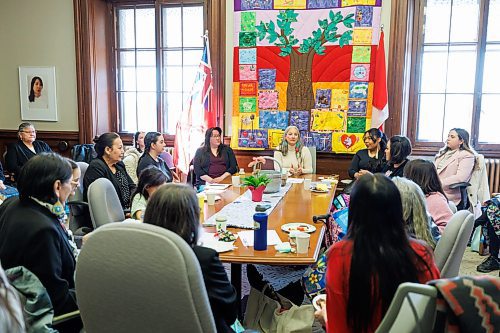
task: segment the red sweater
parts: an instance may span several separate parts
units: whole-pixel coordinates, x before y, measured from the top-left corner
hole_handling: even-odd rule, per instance
[[[352,245],[352,241],[348,240],[334,244],[328,255],[327,274],[327,300],[326,304],[327,308],[327,333],[344,332],[351,332],[348,326],[347,307],[349,280],[349,273],[351,265]],[[410,243],[415,252],[425,261],[431,270],[421,269],[418,278],[420,283],[425,283],[431,280],[440,278],[440,273],[434,262],[431,250],[425,245],[412,239]],[[381,312],[381,303],[377,307],[373,312],[373,318],[372,327],[370,327],[369,332],[375,332],[382,319],[383,315]]]

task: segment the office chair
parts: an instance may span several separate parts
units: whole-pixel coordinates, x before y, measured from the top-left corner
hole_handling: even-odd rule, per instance
[[[376,333],[407,333],[420,332],[418,333],[432,332],[436,316],[436,305],[437,289],[432,286],[407,282],[400,284],[388,309],[382,321],[376,331]]]
[[[89,237],[78,258],[76,273],[76,292],[82,319],[86,332],[119,332],[123,333],[134,332],[216,332],[213,316],[199,263],[193,251],[181,237],[174,233],[161,227],[136,222],[109,223],[98,229]]]
[[[434,252],[436,265],[439,269],[441,273],[441,278],[452,278],[458,276],[459,268],[474,225],[474,219],[472,214],[466,210],[461,210],[454,214],[446,226],[440,239],[437,244]]]
[[[88,189],[88,201],[91,219],[94,229],[95,229],[105,224],[113,222],[120,222],[125,220],[125,215],[123,210],[117,193],[111,181],[105,178],[99,178],[90,185]]]

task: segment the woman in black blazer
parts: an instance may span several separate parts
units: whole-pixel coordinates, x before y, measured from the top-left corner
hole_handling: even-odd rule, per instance
[[[196,245],[198,240],[200,211],[197,198],[193,189],[183,184],[169,183],[160,187],[149,200],[144,218],[144,222],[162,227],[178,234],[191,246],[200,264],[209,300],[218,332],[234,332],[230,327],[236,319],[237,313],[237,297],[236,292],[229,280],[217,253],[215,250]]]
[[[8,145],[7,152],[5,159],[6,165],[5,164],[7,170],[14,174],[15,178],[20,172],[20,170],[29,159],[42,152],[52,152],[51,148],[43,141],[36,140],[36,131],[32,123],[21,123],[18,129],[18,136],[19,140],[16,142]]]
[[[208,183],[220,183],[227,177],[237,172],[238,168],[237,162],[233,150],[228,146],[222,143],[222,129],[218,127],[208,128],[205,134],[205,142],[196,152],[193,162],[197,185]]]
[[[100,178],[106,178],[111,181],[118,195],[123,209],[130,209],[131,201],[131,194],[135,188],[135,184],[126,171],[125,166],[122,161],[124,150],[122,140],[118,134],[112,132],[105,133],[94,139],[95,145],[94,147],[97,154],[97,158],[92,160],[88,167],[84,177],[84,200],[87,201],[87,195],[88,187],[96,180]]]
[[[36,275],[47,290],[56,315],[62,314],[77,310],[74,288],[74,279],[76,246],[72,243],[63,223],[65,219],[64,205],[69,195],[74,189],[72,182],[72,169],[68,161],[59,155],[52,153],[43,153],[32,158],[26,163],[18,177],[18,188],[20,196],[7,199],[0,207],[0,259],[5,269],[22,265]]]

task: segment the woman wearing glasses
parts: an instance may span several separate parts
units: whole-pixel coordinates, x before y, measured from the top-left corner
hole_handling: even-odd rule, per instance
[[[43,152],[52,152],[51,148],[43,141],[36,140],[36,131],[33,125],[26,122],[19,125],[18,134],[18,141],[9,145],[7,149],[7,154],[5,158],[6,165],[6,169],[14,174],[14,176],[19,175],[21,167],[30,159],[36,155]]]
[[[23,266],[37,276],[42,284],[46,288],[54,309],[55,316],[77,310],[75,294],[74,274],[76,262],[74,247],[70,241],[70,237],[64,225],[65,218],[64,205],[74,188],[72,184],[73,178],[72,168],[68,160],[54,153],[42,153],[29,160],[21,170],[18,179],[18,187],[20,196],[7,199],[0,207],[0,257],[2,261],[2,266],[6,269],[18,266]],[[73,323],[77,327],[81,328],[81,323]]]
[[[228,146],[222,143],[223,138],[221,128],[217,127],[213,127],[208,129],[205,134],[205,142],[196,152],[193,163],[196,176],[196,185],[199,185],[207,183],[220,183],[227,177],[237,172],[238,168],[237,162],[233,150]]]

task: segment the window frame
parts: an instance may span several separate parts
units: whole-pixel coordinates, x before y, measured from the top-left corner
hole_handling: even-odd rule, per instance
[[[214,12],[214,1],[200,0],[170,0],[144,1],[114,0],[110,13],[113,21],[112,48],[112,67],[114,74],[112,80],[114,85],[112,91],[113,95],[112,100],[115,112],[111,115],[116,121],[117,127],[116,131],[122,136],[128,137],[133,134],[122,129],[121,120],[122,112],[119,108],[119,99],[117,90],[118,84],[118,77],[116,72],[118,68],[117,49],[117,27],[116,8],[134,8],[149,7],[153,6],[155,10],[155,41],[156,65],[157,69],[156,74],[156,130],[164,134],[168,144],[173,144],[175,133],[171,133],[167,134],[167,128],[163,128],[164,123],[166,116],[163,108],[162,71],[163,62],[162,59],[162,52],[165,48],[161,43],[163,23],[161,19],[161,12],[163,6],[203,5],[204,24],[204,29],[219,30],[209,36],[209,40],[210,44],[220,34],[219,26],[213,26],[214,22],[221,21],[210,17],[209,13]],[[217,90],[215,86],[210,95],[210,107],[216,107],[219,116],[223,113],[218,102],[221,91],[220,84]],[[212,47],[211,50],[212,75],[215,76],[215,71],[220,72],[222,60],[219,56],[215,59],[212,55],[214,54]],[[223,124],[223,116],[218,117],[219,126]],[[218,73],[217,77],[224,77]],[[220,13],[217,9],[215,13]]]
[[[403,87],[408,86],[408,92],[405,97],[404,89],[396,92],[396,96],[389,101],[391,107],[398,109],[401,123],[398,127],[395,123],[391,128],[394,134],[406,132],[412,143],[414,155],[434,155],[444,144],[440,142],[417,141],[419,91],[423,50],[423,30],[424,11],[426,0],[409,0],[407,4],[403,1],[393,2],[391,25],[391,48],[390,57],[389,76],[394,75],[395,79],[394,85],[399,83]],[[476,57],[476,71],[471,124],[471,144],[478,152],[490,157],[500,157],[500,144],[478,143],[481,106],[482,82],[486,44],[486,34],[489,0],[480,0],[478,36],[480,36],[477,43]],[[395,31],[398,25],[406,25],[406,33],[399,33]],[[399,62],[394,63],[397,56],[403,56],[406,64],[402,67]],[[396,44],[405,45],[404,50],[396,49]],[[402,102],[401,106],[396,105],[398,100]]]

